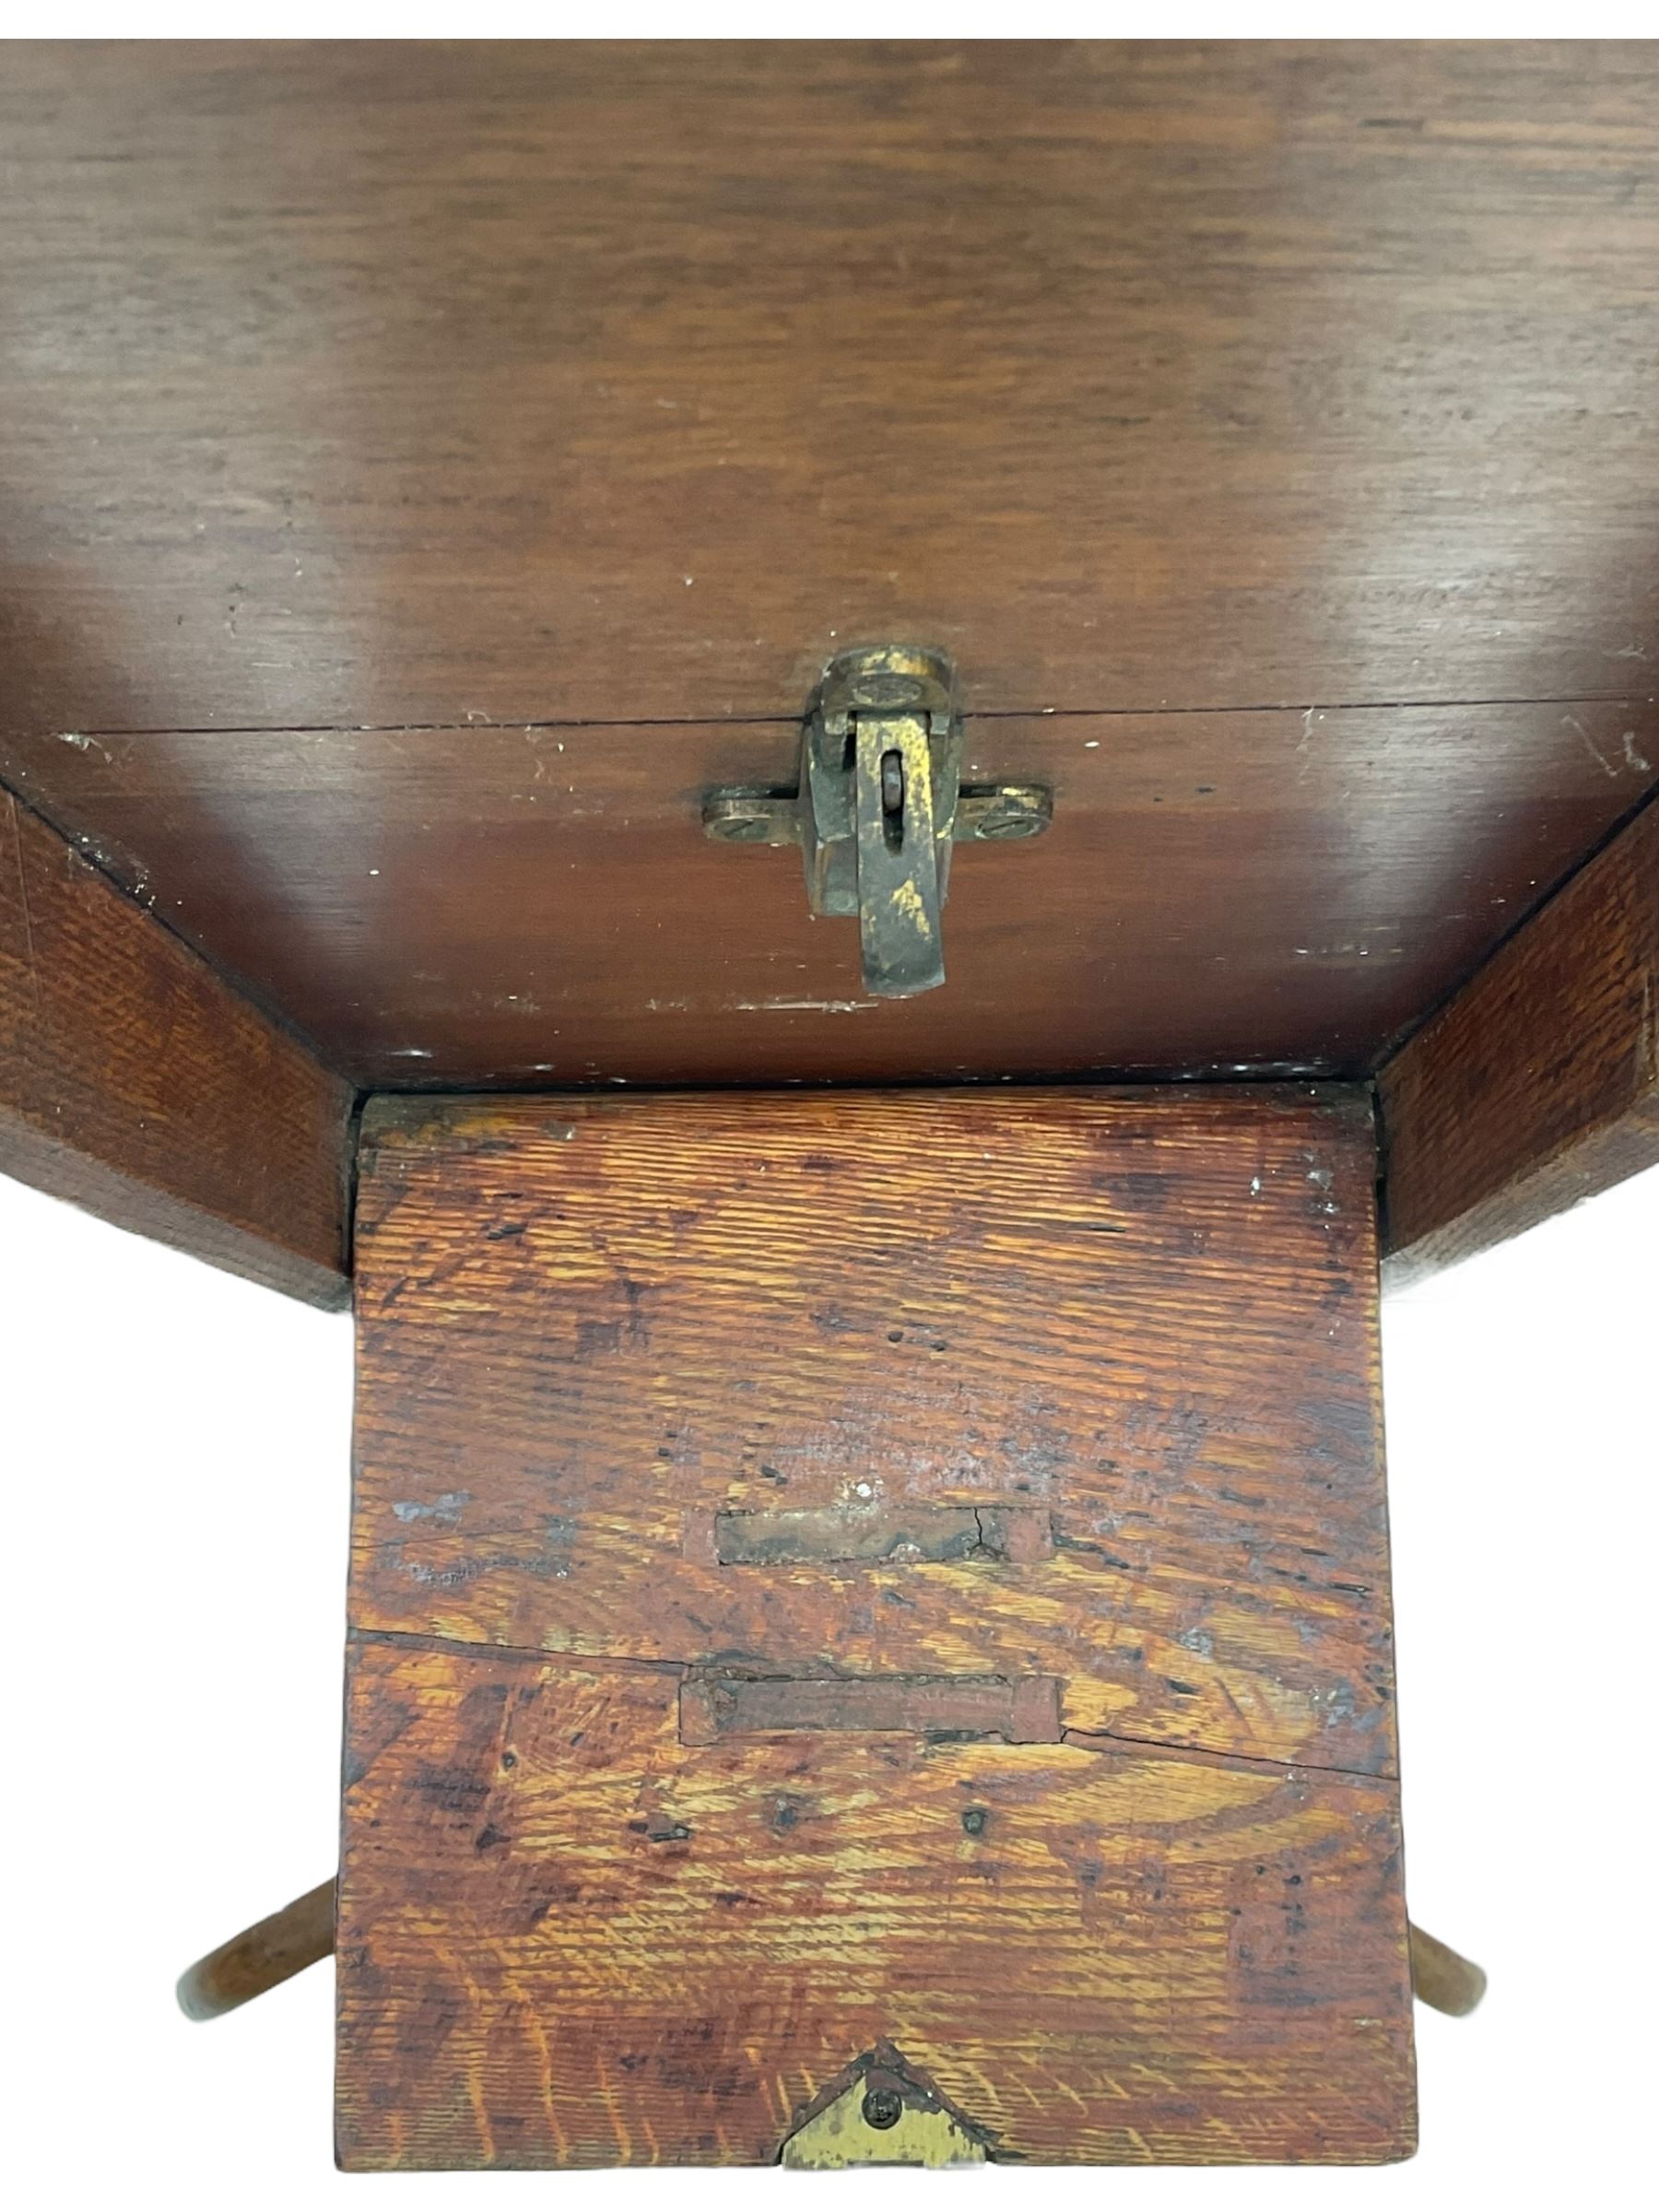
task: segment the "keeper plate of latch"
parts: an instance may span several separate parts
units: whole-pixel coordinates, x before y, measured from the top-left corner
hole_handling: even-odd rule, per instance
[[[1041,834],[1053,816],[1052,793],[1037,783],[962,784],[963,730],[950,657],[935,648],[885,643],[844,652],[830,660],[806,707],[796,790],[722,789],[707,794],[702,816],[705,832],[713,841],[802,849],[811,913],[858,918],[865,991],[875,997],[906,997],[943,984],[942,914],[953,841],[1008,841]]]

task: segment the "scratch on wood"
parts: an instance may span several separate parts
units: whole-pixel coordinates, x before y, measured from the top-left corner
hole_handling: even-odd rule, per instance
[[[41,1001],[41,990],[26,866],[18,824],[17,801],[9,792],[6,795],[8,818],[14,849],[20,908],[23,920],[26,955],[33,1000],[38,1013]]]
[[[1618,766],[1606,759],[1596,745],[1585,725],[1577,716],[1569,713],[1562,716],[1563,724],[1577,735],[1590,757],[1609,779],[1616,779],[1618,773]]]

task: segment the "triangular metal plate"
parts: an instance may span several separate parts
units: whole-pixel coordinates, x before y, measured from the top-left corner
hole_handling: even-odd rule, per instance
[[[876,2165],[936,2168],[986,2160],[986,2138],[888,2043],[863,2055],[820,2094],[782,2147],[782,2164],[795,2170],[833,2170]]]

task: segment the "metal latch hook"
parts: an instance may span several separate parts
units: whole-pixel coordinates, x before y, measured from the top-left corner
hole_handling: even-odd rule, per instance
[[[812,913],[858,917],[865,990],[875,996],[905,997],[936,987],[945,982],[941,920],[953,839],[1006,840],[1039,833],[1052,818],[1052,794],[1036,785],[961,786],[962,729],[950,656],[934,648],[893,644],[851,650],[832,658],[806,707],[797,789],[794,794],[725,790],[709,794],[702,810],[706,833],[722,841],[801,845]]]

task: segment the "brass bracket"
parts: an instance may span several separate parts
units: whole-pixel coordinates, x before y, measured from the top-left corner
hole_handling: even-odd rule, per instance
[[[814,2100],[781,2148],[781,2164],[794,2170],[834,2170],[876,2165],[935,2168],[986,2161],[990,2139],[961,2114],[889,2044],[884,2042],[856,2061]]]
[[[798,785],[794,792],[721,790],[707,795],[702,817],[706,835],[721,841],[802,847],[810,911],[816,915],[858,917],[865,990],[875,996],[907,997],[944,983],[941,922],[952,841],[1006,841],[1041,833],[1052,817],[1052,794],[1034,784],[961,785],[962,723],[956,704],[953,664],[946,653],[924,646],[888,645],[844,652],[830,661],[807,706],[802,735]]]

